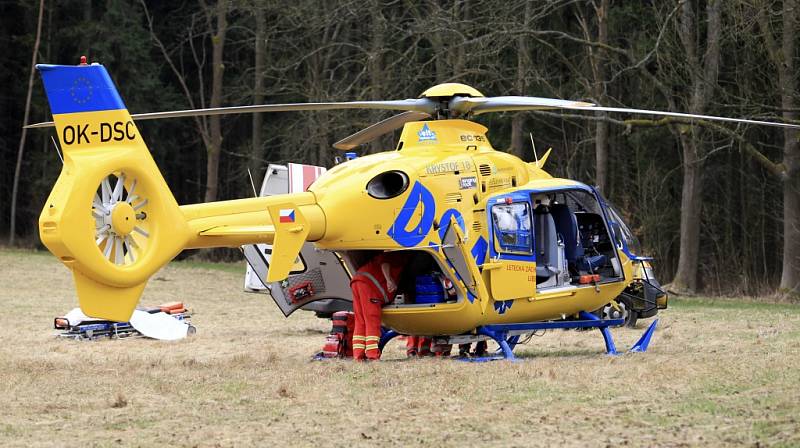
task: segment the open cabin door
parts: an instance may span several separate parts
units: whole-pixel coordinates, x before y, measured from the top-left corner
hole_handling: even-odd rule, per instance
[[[281,282],[268,283],[266,279],[273,247],[268,244],[258,244],[241,246],[248,265],[245,278],[245,289],[249,291],[258,291],[269,290],[271,296],[286,317],[297,309],[314,302],[321,303],[309,305],[306,309],[320,312],[328,312],[351,308],[352,297],[349,283],[350,277],[342,262],[335,253],[317,250],[313,244],[306,242],[303,246],[288,278]],[[266,196],[306,191],[309,185],[326,170],[322,167],[289,163],[287,166],[272,164],[268,166],[260,191],[260,196]],[[339,304],[326,305],[322,301],[347,301],[347,306]]]
[[[533,297],[536,291],[537,277],[537,267],[534,249],[534,236],[533,213],[529,195],[525,193],[512,193],[493,198],[487,205],[487,215],[489,222],[490,242],[489,246],[490,262],[483,265],[484,271],[488,269],[491,294],[495,301]]]
[[[307,243],[303,247],[292,271],[285,281],[268,283],[266,280],[271,252],[270,248],[263,249],[258,245],[252,245],[244,246],[244,253],[253,273],[269,290],[271,296],[284,315],[288,316],[296,310],[310,303],[322,300],[338,300],[351,302],[350,276],[339,257],[333,252],[316,249],[313,244]]]
[[[480,302],[482,312],[485,312],[488,302],[488,294],[482,280],[481,275],[466,243],[466,240],[454,216],[452,217],[442,240],[442,250],[445,256],[464,284],[469,294],[477,298]]]

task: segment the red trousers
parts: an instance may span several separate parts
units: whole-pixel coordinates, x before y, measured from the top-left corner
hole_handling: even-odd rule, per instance
[[[429,356],[431,353],[431,343],[433,339],[419,336],[408,336],[406,344],[406,352],[408,356]]]
[[[363,281],[358,279],[351,282],[353,297],[353,310],[355,314],[355,326],[353,332],[353,358],[357,360],[369,359],[374,360],[380,359],[381,354],[378,346],[381,335],[381,312],[384,302],[381,294],[369,280]]]

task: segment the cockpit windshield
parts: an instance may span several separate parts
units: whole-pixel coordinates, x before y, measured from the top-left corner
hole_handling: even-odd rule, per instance
[[[610,220],[613,221],[612,226],[615,236],[618,240],[618,244],[624,244],[630,254],[638,256],[642,254],[641,246],[639,241],[624,221],[619,213],[616,209],[609,201],[605,200]]]

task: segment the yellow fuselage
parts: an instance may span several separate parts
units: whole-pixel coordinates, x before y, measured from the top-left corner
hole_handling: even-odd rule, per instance
[[[439,230],[455,212],[462,217],[468,245],[480,238],[490,242],[487,225],[487,200],[506,191],[580,186],[577,182],[554,178],[534,164],[526,163],[514,156],[493,150],[485,135],[486,128],[473,122],[462,120],[408,123],[404,128],[398,150],[358,158],[335,167],[318,179],[310,188],[325,216],[325,233],[316,243],[320,248],[332,250],[419,248],[430,253],[451,275],[455,274],[437,245],[441,243]],[[474,300],[423,307],[386,307],[382,318],[387,326],[406,334],[458,334],[484,324],[526,322],[558,318],[601,307],[619,294],[630,280],[587,286],[567,291],[537,294],[530,286],[533,264],[503,261],[481,272],[485,295]],[[429,192],[433,202],[421,201],[409,206],[409,193],[383,200],[373,198],[366,191],[365,184],[375,176],[390,169],[407,173],[411,185],[419,184]],[[494,305],[497,298],[491,292],[510,288],[523,291],[499,313]],[[398,226],[397,219],[403,207],[415,209],[411,219]],[[625,280],[631,278],[631,262],[620,252]],[[396,233],[417,233],[404,241],[414,246],[398,245]],[[424,126],[436,136],[435,140],[420,140],[419,135]],[[476,261],[478,265],[492,265],[488,253],[485,259]],[[430,226],[423,221],[431,215],[434,219]],[[456,284],[465,297],[464,285]]]

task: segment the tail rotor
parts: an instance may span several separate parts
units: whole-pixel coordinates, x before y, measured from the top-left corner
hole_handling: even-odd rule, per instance
[[[137,179],[128,177],[124,172],[110,174],[102,180],[93,199],[91,214],[95,221],[95,243],[105,259],[109,262],[119,267],[130,266],[136,263],[137,259],[146,252],[150,237],[149,224],[146,220],[147,215],[144,209],[149,201],[136,193]]]

